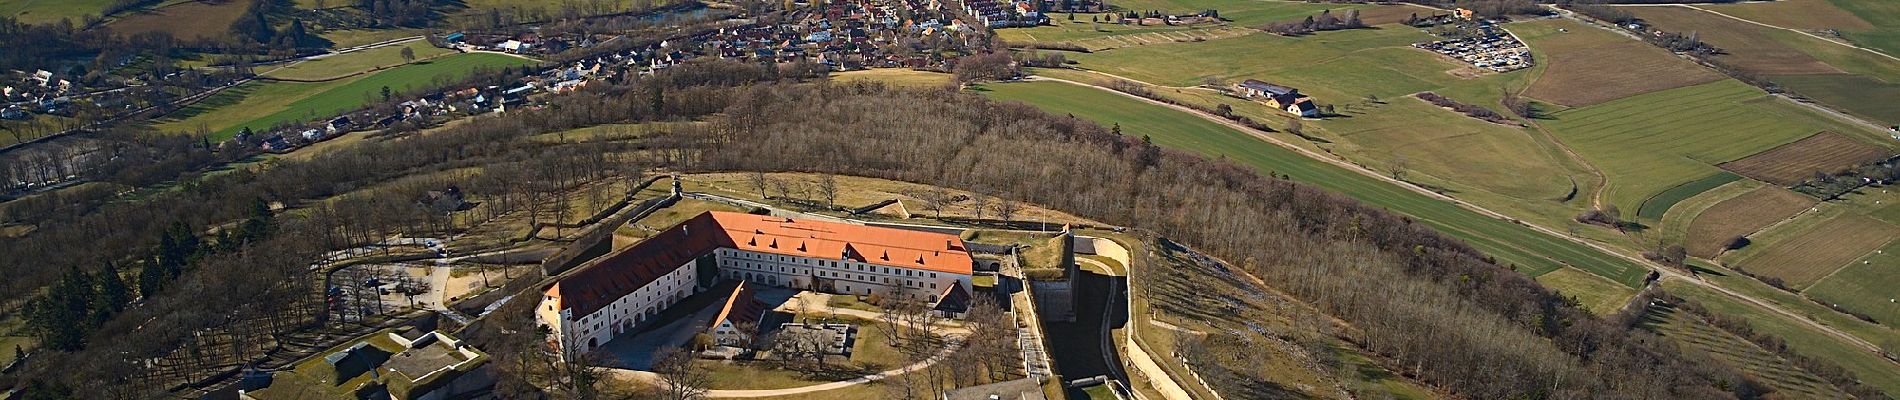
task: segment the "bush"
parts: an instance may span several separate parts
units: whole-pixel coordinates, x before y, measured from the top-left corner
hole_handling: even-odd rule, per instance
[[[1724,246],[1726,250],[1739,250],[1753,243],[1752,241],[1745,236],[1737,236],[1728,240]]]

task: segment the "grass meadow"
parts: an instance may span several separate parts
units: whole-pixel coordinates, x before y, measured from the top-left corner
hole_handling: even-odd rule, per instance
[[[1900,84],[1859,75],[1833,75],[1788,75],[1771,77],[1773,81],[1795,93],[1843,109],[1849,113],[1887,125],[1900,124],[1900,102],[1890,101],[1870,101],[1870,99],[1900,99]]]
[[[1738,159],[1826,130],[1859,131],[1819,117],[1772,98],[1754,88],[1734,80],[1723,81],[1662,91],[1554,113],[1543,124],[1608,176],[1607,201],[1624,210],[1639,210],[1644,201],[1670,188],[1722,172],[1713,165]]]
[[[1244,133],[1182,112],[1158,106],[1095,88],[1052,82],[984,85],[975,89],[997,100],[1025,102],[1057,115],[1070,114],[1102,124],[1119,124],[1125,134],[1146,136],[1161,145],[1226,159],[1264,172],[1291,176],[1296,180],[1349,195],[1369,203],[1411,216],[1469,244],[1530,275],[1539,275],[1568,266],[1574,266],[1609,278],[1630,288],[1639,285],[1647,270],[1631,262],[1573,242],[1535,232],[1529,228],[1511,222],[1486,217],[1446,201],[1435,199],[1347,170],[1315,160]]]
[[[1714,188],[1743,179],[1738,175],[1723,171],[1670,188],[1645,200],[1638,209],[1637,216],[1651,220],[1661,220],[1668,210],[1683,200]]]
[[[148,32],[164,32],[183,40],[203,38],[217,38],[229,35],[231,25],[244,15],[251,5],[252,0],[219,0],[215,1],[194,1],[171,4],[150,9],[126,12],[102,27],[118,35],[128,36]]]
[[[308,80],[312,81],[338,79],[377,69],[399,66],[407,63],[400,54],[403,49],[410,49],[417,60],[425,60],[455,53],[455,51],[436,47],[423,40],[418,40],[398,45],[387,46],[334,55],[292,64],[267,71],[260,75],[270,78],[292,80]]]
[[[388,86],[395,94],[420,89],[435,83],[457,80],[479,68],[493,68],[523,65],[530,61],[510,56],[485,53],[473,53],[449,56],[366,75],[329,82],[314,83],[254,81],[226,91],[184,110],[157,126],[160,130],[171,132],[191,132],[202,128],[211,133],[215,141],[229,138],[245,127],[260,131],[279,124],[300,122],[334,115],[361,107],[380,94],[381,88]]]
[[[1900,282],[1900,241],[1895,241],[1878,250],[1850,263],[1807,289],[1804,293],[1822,301],[1835,304],[1852,311],[1871,316],[1880,323],[1892,326],[1900,321],[1900,304],[1893,299],[1900,298],[1900,289],[1895,289],[1894,282]],[[1900,338],[1896,338],[1896,344],[1900,344]]]
[[[12,16],[22,22],[39,24],[57,22],[63,19],[69,20],[75,25],[82,24],[85,17],[89,15],[98,15],[114,0],[10,0],[0,3],[0,15]]]
[[[1900,237],[1900,228],[1886,222],[1860,215],[1843,215],[1819,223],[1775,233],[1787,235],[1760,250],[1746,253],[1730,263],[1758,275],[1774,276],[1785,280],[1789,287],[1801,289],[1811,285],[1853,261],[1879,250],[1895,237]]]

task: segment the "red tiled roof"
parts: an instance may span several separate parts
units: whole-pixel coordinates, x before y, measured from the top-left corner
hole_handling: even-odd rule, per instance
[[[972,273],[972,261],[962,240],[954,235],[834,222],[712,211],[691,218],[634,245],[611,254],[580,269],[547,288],[545,294],[557,301],[556,309],[570,309],[575,317],[587,315],[659,278],[692,260],[722,247],[764,253],[827,259],[847,258],[870,264],[967,275]]]
[[[727,298],[721,311],[710,323],[711,327],[717,327],[721,321],[731,320],[734,324],[745,323],[758,323],[768,309],[767,304],[757,299],[755,290],[745,282],[741,281]]]

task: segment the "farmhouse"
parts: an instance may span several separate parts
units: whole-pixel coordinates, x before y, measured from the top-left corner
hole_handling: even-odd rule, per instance
[[[756,294],[752,286],[741,281],[726,299],[720,312],[711,322],[710,331],[715,343],[724,346],[741,346],[749,342],[758,324],[770,307],[756,298]]]
[[[960,312],[959,303],[966,304],[973,271],[972,260],[963,241],[957,235],[727,212],[706,212],[667,229],[646,240],[601,258],[547,287],[536,310],[537,320],[551,332],[550,344],[558,349],[591,350],[619,335],[633,330],[678,302],[723,278],[743,282],[738,293],[755,284],[841,294],[870,295],[927,302],[950,316]],[[746,307],[751,296],[737,293],[729,298],[720,320],[757,321]],[[729,321],[715,321],[715,331]]]
[[[1268,83],[1252,79],[1248,79],[1235,86],[1235,91],[1240,97],[1265,102],[1269,107],[1281,110],[1304,117],[1319,117],[1319,111],[1309,97],[1299,93],[1297,89]]]

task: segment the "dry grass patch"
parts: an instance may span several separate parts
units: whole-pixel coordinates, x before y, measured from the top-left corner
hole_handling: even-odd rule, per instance
[[[1785,186],[1792,185],[1813,176],[1815,172],[1833,172],[1891,155],[1887,149],[1833,132],[1822,132],[1803,139],[1776,147],[1738,160],[1722,163],[1719,167],[1748,177]]]
[[[1680,58],[1662,49],[1599,29],[1566,20],[1549,20],[1531,23],[1552,25],[1567,31],[1527,39],[1530,45],[1542,54],[1546,70],[1525,92],[1526,96],[1571,107],[1582,107],[1631,96],[1720,80],[1721,76],[1700,66]]]
[[[1767,34],[1763,30],[1772,29],[1688,7],[1625,7],[1628,11],[1664,30],[1675,32],[1696,32],[1702,40],[1722,50],[1715,58],[1747,71],[1762,74],[1814,74],[1843,73],[1843,71]]]
[[[114,34],[128,36],[149,32],[164,32],[181,39],[206,38],[216,38],[228,35],[232,24],[246,12],[253,0],[207,0],[187,2],[159,8],[134,12],[105,25]]]
[[[1691,254],[1701,257],[1711,257],[1719,253],[1731,238],[1750,234],[1778,221],[1788,218],[1816,203],[1815,199],[1778,187],[1763,187],[1716,204],[1695,217],[1690,224],[1686,248]]]
[[[1792,288],[1804,288],[1825,277],[1847,264],[1880,248],[1900,234],[1900,228],[1866,216],[1841,216],[1813,227],[1789,240],[1776,243],[1770,248],[1738,263],[1739,267],[1755,274],[1781,278]]]

